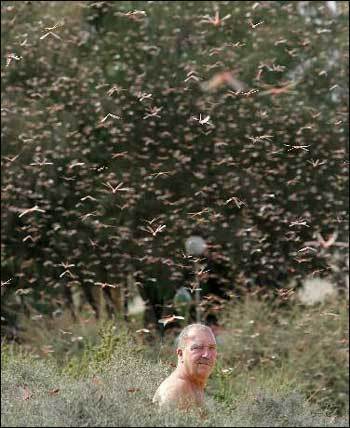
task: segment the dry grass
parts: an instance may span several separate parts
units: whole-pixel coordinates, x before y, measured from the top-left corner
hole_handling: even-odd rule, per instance
[[[140,326],[140,318],[127,327],[118,321],[118,329],[111,323],[83,323],[69,327],[69,319],[64,316],[44,328],[33,321],[26,333],[28,354],[23,346],[2,346],[2,424],[8,426],[347,426],[348,370],[348,350],[346,341],[348,325],[347,303],[332,300],[316,307],[295,306],[276,310],[269,303],[250,298],[228,308],[222,319],[224,329],[218,337],[219,361],[207,388],[209,416],[204,421],[191,414],[159,413],[152,404],[151,399],[158,385],[170,372],[175,361],[174,348],[174,336],[169,332],[161,342],[156,335],[151,347],[135,330]],[[46,345],[54,352],[42,352]],[[82,337],[82,340],[72,342],[72,337]],[[73,334],[62,334],[60,330],[69,331]]]
[[[201,420],[194,414],[186,414],[175,412],[159,412],[150,401],[158,384],[171,370],[163,364],[156,364],[144,359],[140,353],[136,352],[134,346],[122,338],[111,360],[96,374],[93,369],[83,378],[76,380],[61,374],[48,362],[28,356],[5,357],[2,374],[2,422],[4,426],[167,426],[323,426],[346,426],[346,419],[331,419],[310,406],[297,394],[283,394],[275,395],[267,391],[258,393],[249,400],[237,399],[232,407],[219,402],[212,397],[209,401],[209,414],[205,420]]]

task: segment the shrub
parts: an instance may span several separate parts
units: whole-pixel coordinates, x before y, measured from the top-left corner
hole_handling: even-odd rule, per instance
[[[339,415],[348,413],[349,379],[348,340],[348,302],[334,299],[316,306],[309,307],[293,304],[283,309],[274,310],[269,303],[248,297],[243,302],[228,307],[223,323],[225,330],[219,338],[220,344],[221,359],[216,371],[214,388],[217,395],[223,399],[256,390],[257,385],[264,385],[278,393],[298,389],[312,402],[318,404],[326,411],[336,411]],[[224,375],[219,369],[230,370]]]
[[[59,372],[52,361],[39,359],[27,354],[12,352],[8,346],[3,348],[2,355],[3,361],[1,383],[2,403],[1,401],[2,421],[3,426],[144,426],[278,426],[347,426],[347,419],[330,417],[316,407],[311,405],[300,395],[287,392],[277,394],[263,386],[262,390],[247,394],[241,393],[234,396],[231,390],[231,402],[220,402],[210,393],[208,397],[208,415],[206,419],[199,419],[195,413],[159,412],[152,403],[151,399],[160,382],[170,373],[171,368],[164,363],[157,363],[145,358],[142,347],[136,346],[131,335],[127,336],[123,333],[116,335],[116,344],[113,354],[98,352],[90,355],[89,369],[79,379]],[[94,355],[107,356],[106,360],[94,358]],[[111,333],[106,331],[107,336]]]

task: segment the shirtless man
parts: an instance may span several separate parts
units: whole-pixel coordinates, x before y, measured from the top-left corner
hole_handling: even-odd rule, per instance
[[[183,410],[187,410],[193,407],[197,407],[202,408],[204,404],[204,391],[208,378],[214,367],[217,355],[216,342],[214,334],[210,328],[201,324],[191,324],[184,329],[180,334],[178,340],[178,346],[176,351],[178,358],[178,363],[176,368],[170,376],[163,381],[157,390],[153,398],[153,403],[158,403],[161,407],[174,406]]]

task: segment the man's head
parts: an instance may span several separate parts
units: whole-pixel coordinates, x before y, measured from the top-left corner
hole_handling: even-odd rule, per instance
[[[217,355],[216,342],[214,334],[210,328],[201,324],[191,324],[184,329],[180,334],[178,338],[177,354],[178,356],[178,366],[185,375],[189,376],[194,381],[201,383],[205,383],[214,367]]]

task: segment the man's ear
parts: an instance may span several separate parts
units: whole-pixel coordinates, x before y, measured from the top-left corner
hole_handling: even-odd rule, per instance
[[[178,357],[182,357],[183,354],[183,350],[181,348],[177,348],[176,352],[178,356]]]

